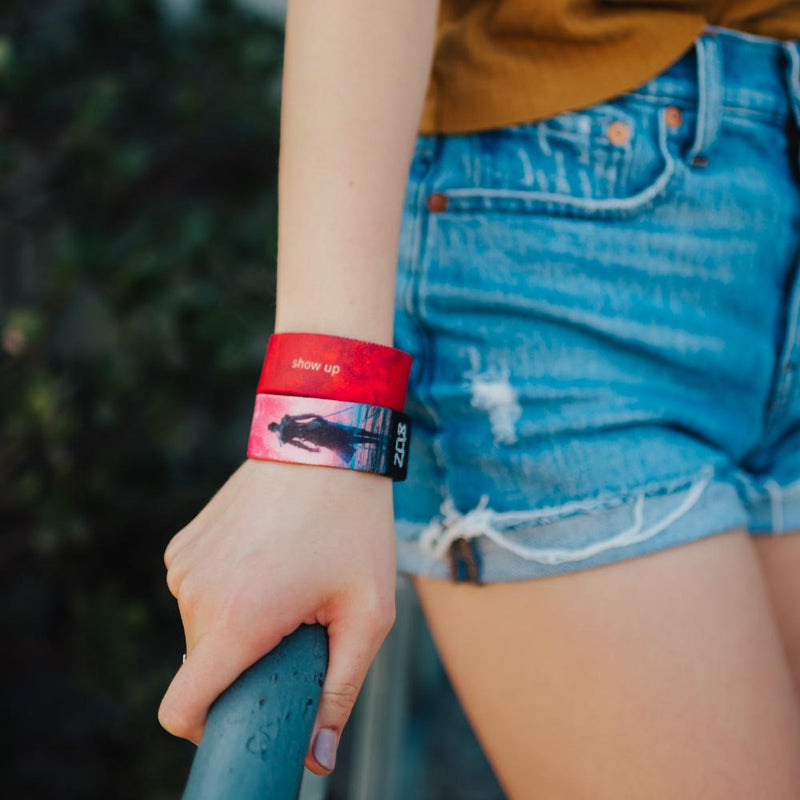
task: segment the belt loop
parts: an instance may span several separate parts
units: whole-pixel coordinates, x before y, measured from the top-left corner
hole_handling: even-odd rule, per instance
[[[723,91],[723,76],[721,46],[713,29],[707,29],[695,41],[695,47],[697,71],[697,89],[698,93],[696,126],[694,140],[686,156],[690,163],[696,166],[704,166],[707,162],[709,152],[717,137],[721,122]]]

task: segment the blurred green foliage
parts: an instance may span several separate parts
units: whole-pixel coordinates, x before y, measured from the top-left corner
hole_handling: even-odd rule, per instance
[[[191,519],[244,457],[255,384],[273,320],[277,213],[276,190],[282,28],[220,0],[209,2],[180,24],[164,17],[153,0],[7,0],[0,8],[0,543],[3,672],[2,693],[3,794],[12,798],[155,799],[178,798],[194,747],[165,733],[157,723],[156,708],[185,649],[177,607],[166,587],[162,553],[170,537]]]

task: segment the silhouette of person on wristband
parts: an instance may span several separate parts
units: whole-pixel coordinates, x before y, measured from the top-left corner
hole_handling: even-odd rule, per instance
[[[269,422],[268,429],[277,433],[280,444],[289,444],[313,452],[320,452],[323,448],[333,451],[347,463],[351,460],[358,444],[379,444],[382,438],[380,434],[361,428],[332,422],[315,412],[295,415],[284,415],[279,422]]]

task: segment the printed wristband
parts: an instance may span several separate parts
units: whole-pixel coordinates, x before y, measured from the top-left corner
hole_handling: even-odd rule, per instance
[[[399,481],[406,480],[407,458],[410,439],[410,423],[407,415],[395,409],[363,403],[330,399],[266,393],[258,393],[256,399],[248,446],[248,457],[253,458],[347,468],[378,473]]]
[[[405,403],[408,380],[413,358],[409,353],[387,345],[334,335],[317,333],[281,332],[270,336],[256,393],[289,394],[361,402],[403,411]]]

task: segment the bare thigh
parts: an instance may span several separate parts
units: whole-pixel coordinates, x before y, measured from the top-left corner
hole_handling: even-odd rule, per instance
[[[800,532],[795,531],[778,535],[756,536],[752,538],[760,560],[770,599],[784,645],[785,652],[791,666],[798,695],[800,695]]]
[[[800,790],[800,713],[790,672],[753,544],[747,533],[738,529],[614,564],[548,578],[483,585],[419,578],[413,582],[450,680],[509,800],[758,800],[799,800]]]

